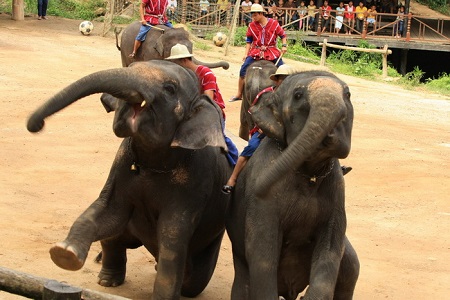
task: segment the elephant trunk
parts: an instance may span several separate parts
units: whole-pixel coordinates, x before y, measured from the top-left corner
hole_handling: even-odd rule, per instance
[[[338,92],[331,90],[324,95],[318,95],[314,100],[310,100],[311,109],[305,125],[302,130],[275,161],[269,167],[264,176],[258,178],[255,189],[257,192],[257,196],[263,196],[270,192],[271,188],[277,180],[283,176],[287,172],[297,169],[307,160],[320,148],[323,141],[327,136],[346,115],[347,110],[343,98],[339,96]]]
[[[209,68],[217,68],[221,67],[226,70],[229,68],[229,63],[225,61],[221,61],[213,63],[208,63],[197,60],[195,57],[192,57],[192,61],[196,64],[205,66]]]
[[[139,85],[145,86],[145,82],[140,77],[138,73],[129,68],[121,68],[97,72],[87,76],[73,83],[55,95],[35,111],[29,118],[27,124],[27,129],[31,132],[39,132],[44,126],[44,122],[45,118],[59,111],[73,103],[77,100],[95,93],[107,93],[122,99],[128,99],[129,101],[139,103],[143,101],[143,97],[138,93]]]

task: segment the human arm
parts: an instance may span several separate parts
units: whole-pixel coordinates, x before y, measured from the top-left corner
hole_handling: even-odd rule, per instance
[[[141,2],[140,7],[140,12],[141,24],[146,26],[147,22],[145,19],[145,3]]]

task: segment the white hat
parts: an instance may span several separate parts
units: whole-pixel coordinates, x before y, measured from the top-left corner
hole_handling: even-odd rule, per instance
[[[263,5],[257,4],[252,4],[251,7],[250,13],[258,12],[262,12],[265,13],[265,11],[263,7],[261,6]]]
[[[170,56],[164,59],[168,60],[184,58],[191,57],[194,55],[190,53],[186,45],[180,44],[178,43],[171,48]]]
[[[271,74],[269,78],[272,80],[274,80],[275,76],[284,75],[286,76],[291,74],[292,73],[292,69],[289,65],[285,64],[282,64],[284,65],[279,66],[274,74]]]

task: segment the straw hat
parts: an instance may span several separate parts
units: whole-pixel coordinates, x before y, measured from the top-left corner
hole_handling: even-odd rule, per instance
[[[186,46],[178,43],[171,48],[170,56],[164,59],[168,60],[184,58],[191,57],[194,55],[192,54],[191,54]]]
[[[252,4],[251,7],[250,13],[259,12],[265,13],[265,11],[263,7],[261,6],[263,5],[257,4]]]
[[[289,66],[285,64],[284,64],[280,66],[279,66],[274,74],[271,74],[269,78],[272,80],[275,80],[275,76],[284,75],[286,76],[291,74],[292,72],[292,68]]]

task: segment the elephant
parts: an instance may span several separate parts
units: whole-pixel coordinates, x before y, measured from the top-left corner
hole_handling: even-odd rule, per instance
[[[276,299],[280,296],[288,300],[293,300],[306,289],[303,299],[352,299],[359,273],[359,259],[346,234],[345,191],[343,175],[337,158],[346,158],[350,151],[353,111],[348,85],[327,71],[305,71],[288,76],[273,93],[261,98],[250,110],[253,120],[266,135],[238,178],[233,194],[226,226],[232,244],[235,273],[231,295],[232,300],[259,299]]]
[[[249,134],[250,130],[254,127],[254,123],[248,111],[253,101],[259,92],[265,88],[273,85],[273,81],[269,78],[271,74],[275,73],[277,68],[271,61],[260,60],[254,62],[248,67],[244,82],[243,96],[243,100],[241,103],[240,120],[239,137],[245,140],[249,141]]]
[[[77,218],[64,241],[56,243],[50,250],[51,258],[56,265],[66,270],[79,270],[86,260],[91,244],[96,241],[101,241],[102,251],[102,268],[98,276],[98,283],[103,286],[118,286],[124,282],[126,270],[126,249],[144,245],[155,258],[158,266],[152,299],[179,299],[181,295],[192,298],[202,292],[207,285],[215,269],[225,228],[225,221],[229,198],[220,191],[221,185],[233,171],[224,153],[226,149],[223,132],[223,121],[220,107],[208,97],[201,94],[195,73],[169,61],[154,60],[134,63],[128,67],[101,71],[87,76],[73,83],[48,100],[29,117],[27,127],[30,132],[37,132],[43,129],[44,119],[83,97],[96,93],[108,93],[120,100],[102,103],[110,111],[115,111],[113,129],[115,135],[123,139],[112,166],[107,180],[98,198]]]
[[[132,62],[152,60],[161,60],[170,56],[171,47],[178,43],[186,45],[192,54],[193,45],[189,38],[189,33],[183,28],[169,28],[162,25],[154,26],[148,33],[145,41],[141,45],[133,59],[128,56],[132,52],[135,39],[139,31],[141,24],[139,21],[135,21],[126,27],[123,31],[121,37],[121,42],[119,47],[119,32],[116,31],[116,46],[121,52],[122,67],[128,67]],[[224,61],[212,63],[203,62],[199,61],[193,57],[193,61],[197,64],[206,66],[210,68],[216,68],[221,67],[224,69],[229,69],[229,63]]]

